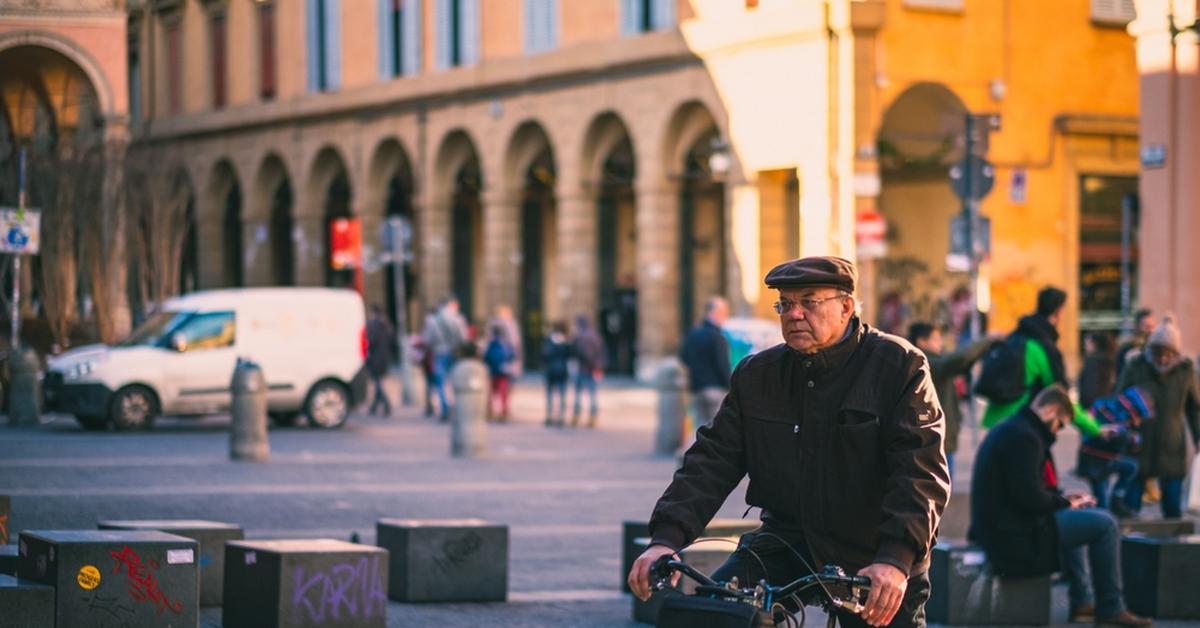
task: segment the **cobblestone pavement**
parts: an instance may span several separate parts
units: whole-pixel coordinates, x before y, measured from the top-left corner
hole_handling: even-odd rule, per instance
[[[652,456],[655,397],[652,390],[617,381],[604,384],[600,422],[595,430],[543,428],[544,404],[539,383],[530,377],[515,388],[512,423],[489,427],[489,453],[482,459],[451,459],[447,426],[423,417],[419,408],[402,408],[391,419],[355,415],[342,430],[324,431],[302,428],[272,430],[269,463],[232,463],[228,458],[228,418],[162,419],[154,431],[143,433],[85,433],[68,417],[57,417],[38,428],[0,429],[0,494],[12,495],[12,529],[92,528],[98,519],[200,518],[236,522],[244,527],[248,538],[348,538],[356,532],[366,544],[374,541],[374,521],[387,517],[424,518],[481,517],[511,526],[509,601],[501,604],[389,604],[388,626],[483,625],[508,626],[638,626],[630,620],[630,596],[620,592],[621,521],[645,518],[673,472],[674,460]],[[717,516],[740,517],[745,505],[740,487]],[[1065,622],[1065,590],[1056,586],[1055,621]],[[207,608],[202,614],[202,626],[220,626],[220,610]],[[809,625],[824,625],[819,613],[809,612]],[[969,451],[962,454],[958,470],[969,469]]]

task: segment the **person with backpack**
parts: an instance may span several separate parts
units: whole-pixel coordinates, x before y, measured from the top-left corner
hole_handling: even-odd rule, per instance
[[[488,404],[487,415],[489,420],[494,420],[507,423],[509,411],[509,391],[515,352],[513,348],[508,342],[508,333],[502,325],[498,324],[491,327],[491,335],[483,355],[483,360],[488,369],[491,383]],[[498,403],[500,412],[496,413],[496,403]]]
[[[575,397],[572,426],[578,426],[582,409],[582,392],[586,389],[590,396],[589,420],[586,427],[595,428],[598,412],[598,398],[597,383],[603,373],[606,351],[602,341],[586,315],[581,314],[576,317],[576,326],[573,351],[578,363],[575,381]]]
[[[1101,436],[1085,438],[1079,447],[1076,474],[1090,483],[1099,508],[1109,508],[1117,517],[1127,518],[1136,515],[1127,505],[1127,497],[1137,476],[1138,465],[1136,457],[1141,441],[1140,429],[1154,416],[1153,399],[1140,387],[1132,386],[1115,395],[1094,400],[1091,409],[1093,415],[1103,426],[1109,426]],[[1110,485],[1110,479],[1116,475],[1116,483]]]
[[[1065,292],[1055,287],[1047,287],[1038,292],[1036,312],[1021,318],[1015,331],[1002,342],[994,346],[983,359],[981,372],[974,390],[988,401],[982,423],[983,427],[990,429],[1027,406],[1039,391],[1054,384],[1067,385],[1064,360],[1057,346],[1059,335],[1057,328],[1067,296]],[[1092,416],[1076,403],[1073,422],[1085,437],[1099,436],[1102,430]]]
[[[1162,323],[1150,336],[1143,351],[1130,360],[1121,374],[1118,384],[1120,390],[1134,385],[1145,389],[1153,400],[1154,417],[1141,428],[1143,441],[1139,461],[1139,481],[1134,483],[1126,497],[1130,509],[1137,513],[1141,508],[1145,480],[1157,479],[1161,495],[1161,508],[1164,518],[1182,517],[1182,487],[1188,464],[1188,437],[1194,447],[1200,446],[1200,391],[1197,386],[1197,375],[1192,361],[1181,354],[1181,334],[1172,315],[1163,315]]]
[[[456,353],[469,338],[467,325],[459,311],[459,304],[456,298],[450,297],[443,301],[437,312],[427,317],[422,332],[422,340],[433,356],[430,384],[434,389],[440,404],[440,422],[449,421],[449,402],[446,390],[446,381],[454,364]]]
[[[572,354],[571,346],[568,342],[566,324],[560,321],[552,324],[550,333],[543,342],[542,354],[546,385],[546,412],[545,425],[563,427],[565,423],[566,391],[569,373],[568,365]],[[556,393],[558,397],[558,413],[554,413],[554,402]]]
[[[374,386],[373,400],[370,406],[370,414],[375,416],[377,407],[381,409],[381,415],[389,418],[393,412],[382,382],[394,362],[394,350],[396,346],[396,333],[379,305],[372,304],[366,327],[367,353],[366,367]]]

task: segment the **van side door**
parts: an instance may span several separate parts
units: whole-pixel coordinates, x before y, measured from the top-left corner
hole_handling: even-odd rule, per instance
[[[163,410],[183,414],[207,414],[225,411],[231,404],[230,384],[236,361],[236,317],[234,312],[207,312],[197,314],[172,334],[168,340],[170,353],[165,374],[169,384],[167,388],[177,391],[176,406]]]

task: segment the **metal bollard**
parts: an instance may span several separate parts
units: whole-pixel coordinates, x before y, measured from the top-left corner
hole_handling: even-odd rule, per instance
[[[452,407],[451,444],[451,454],[456,457],[475,457],[483,455],[486,449],[486,410],[488,397],[489,377],[486,367],[480,360],[473,358],[461,358],[449,374],[454,393],[454,402]]]
[[[231,409],[230,458],[234,460],[257,461],[265,461],[269,454],[269,446],[267,434],[267,388],[261,368],[253,362],[239,358],[233,374],[231,383],[232,399]]]
[[[682,444],[686,409],[686,378],[683,367],[676,358],[672,357],[665,360],[659,368],[655,378],[655,386],[658,392],[658,425],[655,443],[655,451],[657,455],[669,456],[674,454]]]
[[[34,350],[27,348],[20,348],[12,351],[10,355],[10,371],[11,375],[9,397],[9,419],[11,425],[35,425],[39,423],[41,404],[41,381],[38,355]]]

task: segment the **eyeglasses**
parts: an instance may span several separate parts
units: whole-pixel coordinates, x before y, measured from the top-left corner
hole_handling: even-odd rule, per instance
[[[773,304],[774,311],[778,314],[782,315],[792,311],[798,306],[804,309],[805,313],[813,313],[823,304],[828,301],[847,298],[849,295],[844,293],[833,296],[821,298],[803,298],[796,301],[781,299]]]

